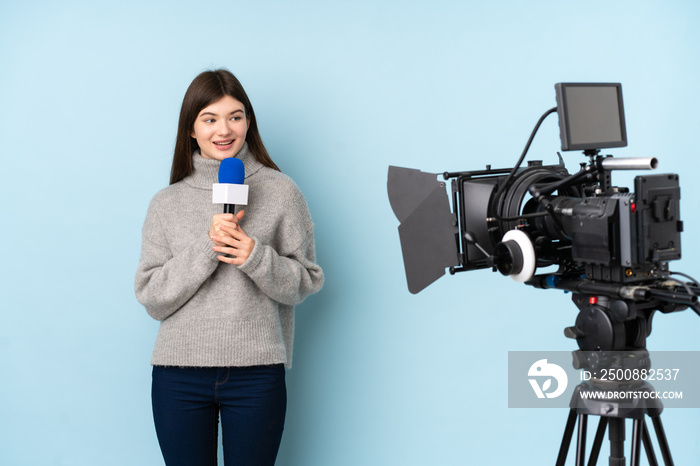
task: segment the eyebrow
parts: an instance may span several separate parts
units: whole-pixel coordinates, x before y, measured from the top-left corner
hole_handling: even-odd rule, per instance
[[[216,116],[218,116],[219,115],[212,112],[204,112],[199,114],[199,117],[207,115]],[[228,114],[231,115],[232,115],[236,113],[244,113],[244,110],[242,109],[238,109]]]

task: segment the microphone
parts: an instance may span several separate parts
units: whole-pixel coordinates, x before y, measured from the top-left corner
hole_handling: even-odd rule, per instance
[[[234,213],[235,205],[247,205],[248,201],[248,190],[249,186],[243,184],[245,177],[244,163],[239,159],[232,157],[223,159],[221,162],[218,174],[218,179],[219,183],[214,183],[212,191],[212,202],[215,204],[224,204],[224,213]]]

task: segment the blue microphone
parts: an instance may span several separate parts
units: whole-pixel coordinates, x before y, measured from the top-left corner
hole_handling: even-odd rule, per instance
[[[233,157],[222,159],[218,174],[218,179],[219,183],[234,184],[243,184],[245,177],[244,163],[240,159]]]
[[[247,205],[248,197],[248,186],[243,184],[245,179],[245,171],[243,162],[236,157],[222,159],[218,174],[218,182],[213,185],[213,203],[218,204],[224,204],[224,213],[234,213],[235,205]]]

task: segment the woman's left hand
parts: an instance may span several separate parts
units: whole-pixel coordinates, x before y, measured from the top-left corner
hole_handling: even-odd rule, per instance
[[[218,257],[219,261],[235,265],[242,265],[248,258],[252,252],[256,242],[245,233],[239,224],[236,228],[222,225],[220,229],[229,235],[213,237],[212,240],[223,243],[227,246],[214,246],[214,250],[221,253]],[[222,255],[227,253],[229,256]]]

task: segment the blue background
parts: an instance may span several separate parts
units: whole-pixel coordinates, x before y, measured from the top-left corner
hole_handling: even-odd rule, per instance
[[[681,173],[685,228],[682,260],[672,268],[700,276],[698,155],[700,50],[700,3],[693,1],[423,1],[287,2],[261,1],[45,2],[30,0],[0,3],[0,136],[4,144],[0,171],[1,257],[0,368],[0,462],[4,465],[162,465],[151,418],[149,358],[157,327],[133,296],[133,280],[140,249],[140,230],[151,195],[167,184],[179,108],[188,83],[203,69],[226,66],[240,78],[253,102],[265,143],[277,164],[302,186],[315,221],[318,259],[327,276],[324,290],[298,307],[295,365],[288,375],[290,406],[279,466],[554,464],[567,410],[507,409],[507,351],[572,349],[575,345],[561,331],[575,320],[576,310],[565,293],[532,289],[487,271],[443,278],[417,296],[406,289],[395,218],[386,195],[387,166],[391,164],[435,172],[513,166],[539,116],[555,104],[554,83],[565,81],[611,81],[623,83],[629,147],[610,152],[617,156],[657,156],[661,171]],[[656,350],[698,350],[699,319],[691,312],[657,316],[649,347]],[[668,409],[663,417],[677,464],[698,464],[700,451],[698,410]],[[554,164],[560,140],[554,115],[545,121],[528,157]],[[614,183],[629,187],[633,174],[615,175]],[[579,153],[566,153],[570,170],[583,160]]]

